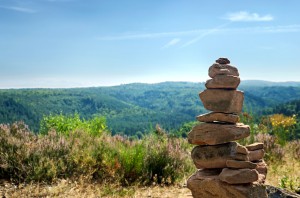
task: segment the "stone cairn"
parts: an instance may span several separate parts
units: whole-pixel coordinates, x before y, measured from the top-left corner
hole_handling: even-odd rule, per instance
[[[207,81],[205,85],[207,89],[200,93],[199,95],[204,107],[212,112],[198,116],[197,121],[204,122],[195,126],[188,135],[188,142],[196,145],[191,153],[193,161],[198,171],[189,178],[187,182],[187,186],[192,192],[193,198],[266,198],[267,196],[264,184],[267,172],[267,166],[263,159],[264,154],[263,143],[255,143],[244,147],[235,141],[248,137],[250,134],[250,126],[239,123],[239,118],[238,114],[242,111],[244,96],[244,92],[236,90],[240,82],[239,73],[236,67],[232,66],[227,58],[219,58],[209,69],[209,76],[212,78]]]

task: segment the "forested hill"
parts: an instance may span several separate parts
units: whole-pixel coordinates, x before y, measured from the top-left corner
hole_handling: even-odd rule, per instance
[[[178,128],[183,122],[194,121],[196,116],[206,111],[199,100],[198,93],[205,89],[204,83],[176,82],[163,82],[165,83],[149,84],[136,83],[109,87],[78,88],[62,89],[12,89],[0,90],[0,123],[10,123],[19,120],[24,120],[33,130],[37,132],[39,127],[39,122],[43,115],[56,114],[62,113],[69,114],[77,112],[84,118],[88,119],[95,115],[104,115],[107,119],[108,125],[114,133],[123,133],[132,135],[139,131],[143,132],[147,131],[157,123],[167,130]],[[263,81],[243,81],[238,90],[245,91],[245,99],[244,106],[246,111],[251,111],[254,113],[259,113],[265,109],[294,100],[300,99],[300,83],[295,82],[285,83],[275,83]]]

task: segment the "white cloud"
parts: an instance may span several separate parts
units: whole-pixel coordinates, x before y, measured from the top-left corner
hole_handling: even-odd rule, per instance
[[[245,11],[242,11],[238,12],[230,13],[224,18],[231,21],[272,21],[274,19],[273,16],[269,15],[270,14],[264,15],[262,16],[256,13],[250,13]]]
[[[181,41],[181,39],[177,38],[175,38],[173,39],[163,46],[162,49],[167,48],[168,48],[175,45]]]
[[[28,8],[13,6],[0,6],[0,8],[14,11],[26,13],[36,13],[36,10],[35,10]]]

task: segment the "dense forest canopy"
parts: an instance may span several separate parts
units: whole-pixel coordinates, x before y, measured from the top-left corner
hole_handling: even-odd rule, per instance
[[[97,115],[105,116],[110,130],[114,133],[123,133],[127,135],[133,135],[139,132],[144,133],[158,124],[167,130],[178,129],[184,122],[194,121],[196,116],[206,112],[198,96],[199,92],[205,89],[204,83],[176,82],[163,82],[165,83],[149,84],[136,83],[124,85],[108,87],[79,88],[59,89],[10,89],[0,90],[0,123],[11,123],[15,121],[21,120],[25,121],[33,131],[39,132],[40,122],[43,116],[51,114],[54,115],[62,113],[67,115],[77,113],[84,119],[89,119]],[[245,92],[244,111],[260,115],[262,114],[281,113],[288,115],[299,113],[300,93],[300,83],[295,82],[285,83],[275,83],[263,81],[243,81],[239,89]]]

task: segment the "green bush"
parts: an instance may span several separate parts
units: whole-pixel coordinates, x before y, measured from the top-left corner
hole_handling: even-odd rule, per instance
[[[91,119],[92,120],[87,120],[81,119],[78,113],[76,113],[73,115],[63,115],[62,113],[58,115],[54,115],[44,116],[41,121],[40,126],[40,133],[43,134],[48,134],[49,130],[54,130],[61,134],[65,135],[69,135],[70,133],[75,131],[78,130],[82,130],[91,134],[95,136],[97,136],[101,135],[103,131],[107,129],[106,121],[105,117],[101,116],[96,116]]]

